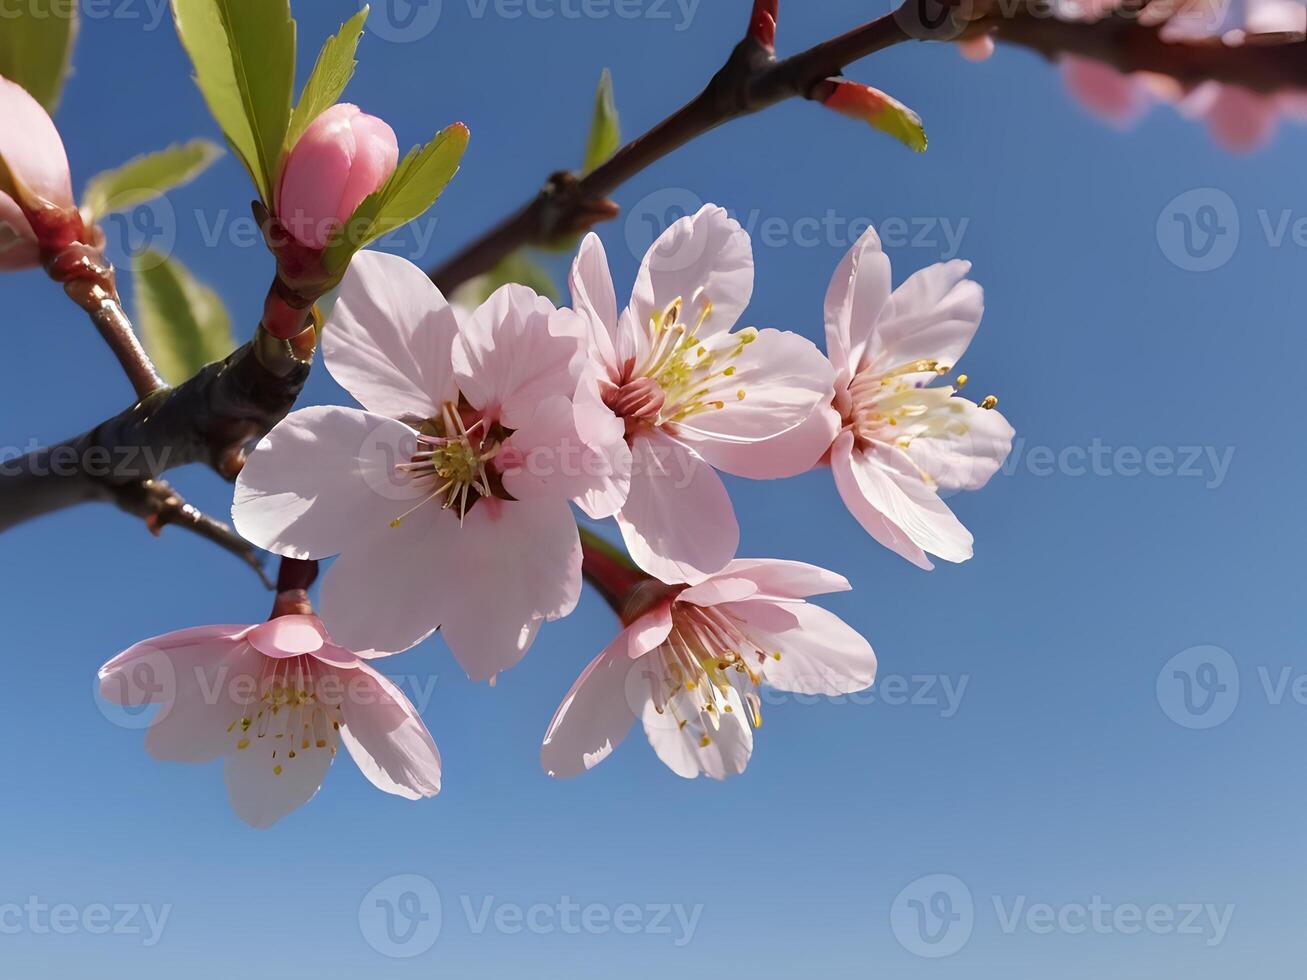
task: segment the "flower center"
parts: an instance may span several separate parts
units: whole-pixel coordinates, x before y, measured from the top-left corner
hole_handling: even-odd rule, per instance
[[[269,763],[275,775],[281,776],[287,766],[311,753],[328,750],[334,757],[343,716],[339,704],[333,704],[322,697],[311,658],[302,656],[283,659],[265,658],[264,676],[259,679],[257,698],[245,705],[240,714],[227,728],[239,751],[270,751]]]
[[[907,450],[917,438],[962,437],[970,430],[965,418],[965,402],[952,397],[969,382],[966,375],[958,375],[953,384],[930,387],[930,381],[948,374],[952,368],[934,360],[917,360],[886,370],[864,369],[858,373],[848,387],[842,410],[844,428],[852,432],[862,446],[877,444]],[[983,409],[994,409],[998,403],[997,397],[989,396],[979,404]],[[923,472],[923,479],[928,483],[934,482]]]
[[[623,390],[635,379],[647,379],[653,382],[662,394],[662,404],[652,411],[650,420],[656,425],[680,422],[700,413],[723,409],[729,400],[745,400],[747,392],[736,379],[735,359],[759,336],[754,327],[702,341],[697,335],[712,314],[712,302],[700,292],[692,302],[700,308],[693,329],[683,322],[685,303],[680,297],[649,321],[650,349],[640,363],[629,365]]]
[[[668,638],[653,654],[657,667],[651,674],[653,702],[659,714],[670,712],[681,731],[688,730],[702,748],[708,747],[721,724],[723,715],[735,713],[728,693],[734,688],[751,724],[758,729],[762,723],[758,687],[762,680],[761,666],[769,659],[781,660],[780,652],[768,652],[749,636],[742,625],[717,609],[685,605],[674,608],[672,629]]]
[[[419,449],[408,463],[399,464],[395,469],[431,489],[428,496],[415,507],[391,523],[391,528],[398,528],[407,517],[429,502],[440,500],[443,509],[457,510],[461,522],[477,499],[492,496],[490,465],[499,452],[502,442],[489,436],[484,418],[468,426],[456,405],[446,402],[439,418],[427,420],[420,428]]]

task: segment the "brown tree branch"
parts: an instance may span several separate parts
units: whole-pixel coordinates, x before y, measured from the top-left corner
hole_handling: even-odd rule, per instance
[[[750,23],[752,30],[701,94],[582,179],[567,171],[554,174],[533,200],[432,271],[433,282],[447,294],[524,246],[545,244],[581,232],[620,213],[607,196],[632,177],[699,136],[735,118],[757,112],[791,98],[821,99],[821,83],[862,58],[908,40],[955,40],[987,34],[1004,43],[1033,50],[1052,60],[1071,53],[1103,62],[1125,72],[1150,71],[1172,77],[1187,88],[1207,79],[1224,82],[1264,93],[1307,89],[1307,45],[1301,37],[1260,36],[1236,47],[1219,42],[1182,44],[1162,42],[1158,28],[1142,25],[1127,12],[1090,24],[1057,20],[1044,0],[980,0],[968,6],[957,0],[908,0],[896,11],[792,57],[777,61],[773,49],[776,0],[757,0]],[[948,7],[975,19],[950,25]]]
[[[126,488],[158,478],[163,472],[192,463],[206,464],[230,480],[240,471],[247,443],[262,436],[288,413],[307,379],[313,354],[296,348],[293,342],[277,341],[260,329],[255,341],[242,347],[221,362],[211,364],[176,389],[163,388],[81,436],[0,463],[0,532],[23,521],[86,501],[114,498]]]
[[[1307,90],[1307,43],[1301,35],[1252,35],[1241,45],[1228,45],[1216,37],[1204,42],[1169,42],[1162,40],[1159,27],[1141,25],[1128,8],[1091,24],[1056,20],[1038,3],[1024,6],[1014,15],[1005,15],[997,3],[993,11],[971,24],[964,36],[992,35],[996,41],[1033,50],[1051,61],[1070,54],[1102,62],[1124,73],[1147,71],[1171,77],[1187,90],[1204,81],[1224,82],[1264,94]]]
[[[243,538],[228,524],[207,515],[188,503],[168,484],[162,480],[152,479],[106,489],[114,503],[123,511],[143,519],[151,533],[157,536],[168,526],[179,527],[215,544],[239,558],[257,574],[267,589],[274,587],[264,567],[261,552]]]

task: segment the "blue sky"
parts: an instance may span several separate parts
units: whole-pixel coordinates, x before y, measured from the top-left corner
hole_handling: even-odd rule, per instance
[[[234,560],[176,532],[154,541],[136,522],[100,506],[60,514],[5,534],[2,609],[8,628],[6,803],[0,810],[0,965],[6,975],[221,978],[230,975],[579,978],[728,972],[755,977],[1158,977],[1297,976],[1303,948],[1303,731],[1301,527],[1301,298],[1304,131],[1288,129],[1262,154],[1236,158],[1215,147],[1200,127],[1160,110],[1127,135],[1102,126],[1072,105],[1048,64],[1011,49],[976,67],[948,48],[909,44],[850,70],[917,108],[932,138],[924,157],[806,102],[730,124],[641,175],[615,195],[628,216],[603,229],[621,291],[632,281],[650,217],[698,200],[723,204],[756,234],[757,289],[748,320],[821,338],[821,298],[858,218],[885,230],[898,279],[941,258],[968,257],[987,292],[986,322],[962,366],[982,394],[994,392],[1020,435],[1012,461],[985,491],[952,501],[978,540],[974,561],[923,574],[864,537],[822,472],[780,484],[732,482],[746,554],[810,560],[847,574],[855,589],[826,603],[871,639],[882,662],[878,690],[857,703],[774,699],[747,775],[725,784],[683,782],[663,769],[638,734],[585,779],[556,784],[538,770],[538,740],[575,675],[615,632],[614,617],[593,593],[493,689],[467,683],[438,638],[384,665],[417,696],[445,758],[444,793],[414,805],[375,792],[350,765],[336,765],[318,799],[266,834],[249,830],[228,811],[219,768],[157,765],[91,694],[96,667],[135,640],[189,625],[260,620],[270,600]],[[695,93],[740,35],[746,3],[536,1],[532,17],[510,0],[445,0],[434,27],[381,3],[349,98],[390,121],[406,146],[461,118],[474,133],[463,170],[429,220],[390,247],[430,265],[529,195],[551,170],[579,164],[597,75],[611,66],[627,135],[641,131]],[[197,135],[217,136],[157,1],[93,3],[59,115],[77,182],[138,152]],[[32,272],[4,280],[6,352],[0,363],[5,454],[78,431],[123,407],[130,393],[108,354],[51,283]],[[271,260],[240,232],[252,191],[231,157],[156,208],[180,258],[224,295],[243,331],[257,322]],[[792,52],[865,20],[867,3],[784,4],[780,47]],[[322,38],[356,10],[353,0],[299,0],[301,76]],[[1175,214],[1218,218],[1224,263],[1189,272]],[[207,471],[175,474],[194,502],[222,513],[231,493]],[[348,401],[320,369],[304,403]],[[110,231],[117,261],[130,233]]]

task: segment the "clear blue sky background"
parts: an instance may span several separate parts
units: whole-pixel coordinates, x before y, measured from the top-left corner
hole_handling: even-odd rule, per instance
[[[1024,977],[1298,977],[1304,945],[1303,707],[1274,691],[1283,670],[1303,669],[1301,400],[1303,247],[1269,240],[1258,216],[1307,218],[1302,173],[1307,133],[1287,129],[1268,151],[1240,159],[1215,147],[1200,127],[1160,110],[1126,136],[1098,124],[1070,102],[1051,67],[1012,49],[977,67],[947,48],[908,45],[851,69],[919,109],[932,137],[924,157],[808,103],[788,104],[710,135],[636,179],[616,196],[637,220],[604,228],[621,290],[634,278],[643,216],[694,198],[720,203],[772,238],[756,244],[758,282],[750,321],[821,338],[821,295],[849,240],[846,227],[812,231],[825,217],[948,221],[987,292],[987,319],[964,365],[979,394],[997,393],[1022,440],[1008,472],[954,505],[978,539],[975,560],[926,575],[872,543],[845,512],[825,472],[783,484],[732,483],[747,554],[809,560],[847,573],[856,590],[828,603],[874,642],[884,678],[877,702],[770,705],[748,775],[725,784],[683,782],[661,767],[638,732],[601,768],[570,784],[549,781],[537,765],[540,734],[576,674],[615,632],[613,616],[593,593],[494,689],[467,683],[438,639],[385,665],[412,689],[435,683],[424,715],[446,758],[444,794],[415,805],[376,793],[343,758],[317,799],[267,834],[246,829],[228,810],[219,767],[159,766],[144,754],[140,734],[107,721],[91,691],[97,666],[135,640],[188,625],[261,619],[269,599],[234,560],[179,532],[153,541],[138,523],[101,506],[59,514],[3,537],[7,745],[0,824],[0,902],[171,906],[163,936],[44,933],[27,919],[0,939],[0,974],[82,977],[665,977]],[[611,65],[627,134],[638,133],[694,93],[741,33],[747,2],[702,2],[686,28],[675,3],[635,5],[646,17],[508,18],[467,0],[446,0],[439,25],[412,44],[368,36],[349,98],[390,121],[406,146],[461,118],[474,133],[463,171],[436,209],[430,245],[396,244],[419,261],[433,262],[525,198],[551,170],[579,163],[597,74]],[[114,17],[85,23],[59,120],[78,182],[142,150],[215,132],[169,22],[148,31],[151,5],[113,0]],[[13,448],[66,436],[123,407],[130,393],[104,348],[50,283],[33,273],[5,278],[0,442]],[[178,255],[225,296],[244,331],[255,323],[271,269],[266,253],[212,227],[245,216],[251,189],[231,157],[169,199]],[[493,905],[703,906],[688,944],[674,916],[634,935],[477,928],[487,897]],[[1229,195],[1242,228],[1233,256],[1213,272],[1183,271],[1158,243],[1158,218],[1180,192],[1213,187]],[[373,886],[404,873],[429,879],[442,896],[442,932],[432,948],[411,960],[384,957],[377,926],[360,927],[360,905]],[[1075,907],[1098,897],[1109,906],[1234,906],[1225,935],[1076,931]],[[874,3],[785,4],[780,46],[795,51],[865,20]],[[1203,653],[1163,670],[1172,657],[1200,644],[1218,646],[1216,707],[1187,713],[1175,669],[1198,670]],[[323,37],[356,9],[352,0],[299,0],[301,78]],[[1231,462],[1143,475],[1125,448],[1209,450]],[[937,222],[924,240],[890,248],[898,279],[951,252]],[[206,471],[182,471],[176,481],[200,504],[222,513],[230,492]],[[1062,909],[1067,928],[1004,922],[1021,901]],[[971,937],[914,909],[964,914],[968,892],[974,909]],[[319,369],[305,403],[348,400]],[[1075,450],[1107,452],[1099,473],[1083,472]],[[964,692],[950,710],[943,687]]]

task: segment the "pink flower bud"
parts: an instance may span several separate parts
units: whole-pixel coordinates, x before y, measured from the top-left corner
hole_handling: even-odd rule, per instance
[[[277,200],[277,217],[295,239],[309,248],[322,250],[365,198],[380,188],[396,169],[399,155],[396,137],[390,126],[380,119],[363,113],[356,105],[340,103],[325,111],[312,123],[290,153],[282,174]]]
[[[38,236],[48,247],[63,247],[81,236],[81,223],[74,206],[68,160],[58,131],[44,108],[21,86],[0,75],[0,157],[6,168],[0,170],[0,269],[22,268],[36,264],[39,256]]]

